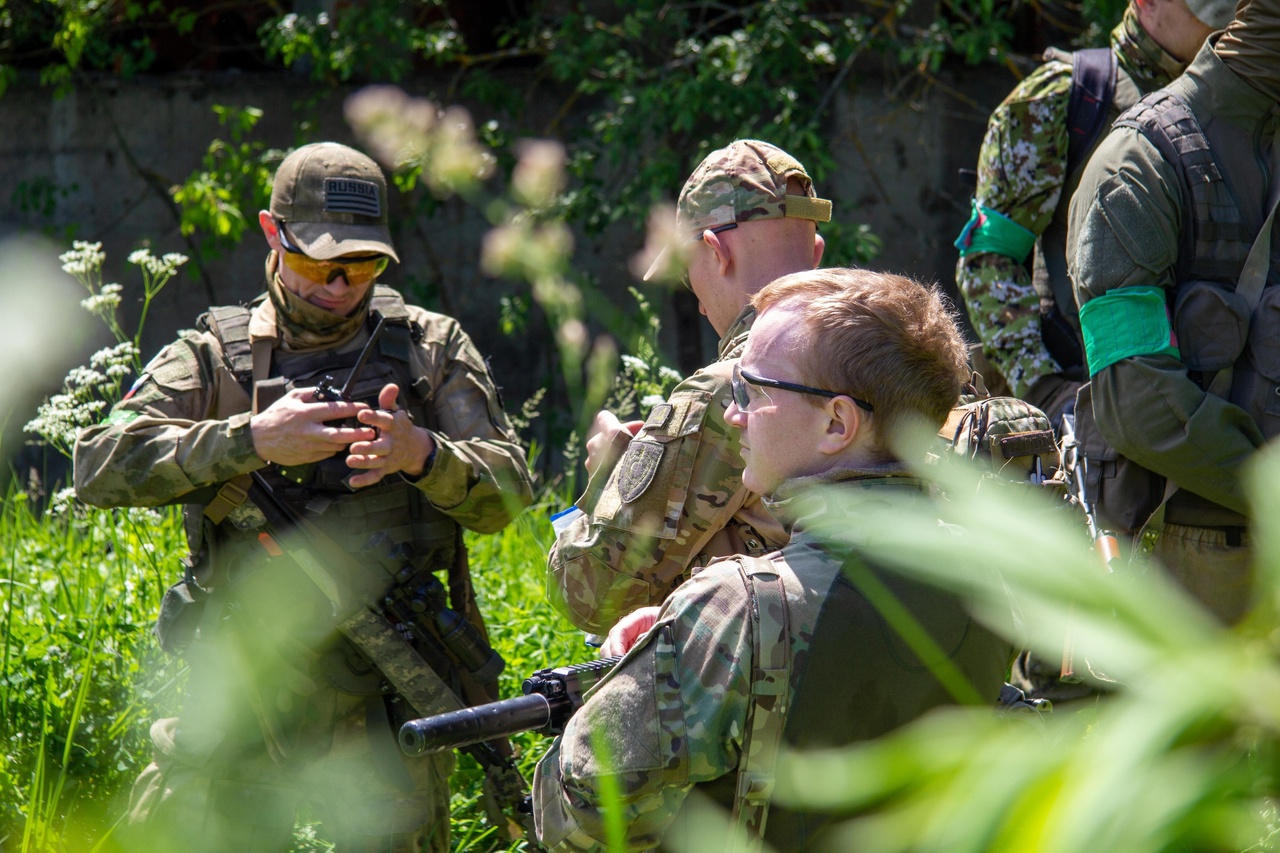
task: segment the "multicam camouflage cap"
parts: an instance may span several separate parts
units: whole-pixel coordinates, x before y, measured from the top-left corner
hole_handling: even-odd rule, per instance
[[[703,160],[684,184],[677,203],[677,233],[681,238],[694,237],[705,230],[732,223],[766,219],[799,218],[823,223],[831,220],[832,203],[828,200],[817,198],[810,177],[802,164],[788,153],[769,143],[757,140],[738,140],[726,147],[712,152]],[[643,278],[649,281],[665,264],[670,249],[666,249],[656,258]],[[788,180],[795,178],[801,184],[804,195],[787,194]]]
[[[271,214],[286,224],[289,236],[308,255],[321,261],[347,255],[374,253],[387,255],[398,262],[388,227],[386,182],[380,167],[369,157],[345,145],[330,142],[305,145],[291,153],[280,165],[275,175],[270,205]]]
[[[1200,22],[1216,30],[1224,29],[1234,16],[1237,6],[1237,0],[1186,0],[1187,7]]]

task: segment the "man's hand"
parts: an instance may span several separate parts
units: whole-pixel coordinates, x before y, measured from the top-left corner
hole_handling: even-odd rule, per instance
[[[589,476],[593,475],[598,467],[607,460],[620,456],[632,438],[643,425],[643,421],[622,422],[611,412],[602,409],[596,416],[587,438],[586,447],[587,455],[584,463]]]
[[[313,389],[294,389],[267,408],[250,419],[250,426],[255,452],[265,461],[285,466],[305,464],[320,461],[345,449],[353,443],[373,438],[373,430],[362,427],[341,427],[327,422],[357,417],[359,412],[369,410],[366,404],[340,401],[314,401]]]
[[[619,620],[609,632],[600,650],[601,657],[606,657],[626,654],[635,643],[648,632],[655,623],[660,610],[659,606],[646,606],[633,611]]]
[[[347,463],[349,467],[365,471],[349,478],[348,482],[354,488],[367,487],[380,481],[383,477],[400,472],[412,477],[419,477],[423,472],[426,461],[436,445],[429,431],[413,424],[407,412],[397,409],[398,386],[393,383],[385,386],[379,393],[379,410],[366,408],[357,415],[360,422],[379,430],[378,436],[369,440],[361,440],[351,445]]]

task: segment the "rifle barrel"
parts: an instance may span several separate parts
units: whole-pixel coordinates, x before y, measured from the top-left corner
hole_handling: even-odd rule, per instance
[[[538,692],[509,699],[406,722],[399,731],[399,741],[402,751],[409,755],[433,754],[490,740],[520,732],[545,728],[550,724],[552,713],[552,701]]]

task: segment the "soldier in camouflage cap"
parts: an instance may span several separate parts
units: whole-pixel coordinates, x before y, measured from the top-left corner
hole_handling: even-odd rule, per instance
[[[762,553],[787,541],[784,530],[761,508],[758,496],[743,487],[737,437],[723,422],[730,399],[730,360],[739,356],[755,314],[749,298],[776,277],[818,266],[824,246],[816,224],[830,220],[831,202],[817,198],[808,173],[795,158],[773,145],[755,140],[739,140],[708,155],[688,179],[679,197],[677,239],[648,273],[653,276],[664,265],[687,263],[688,283],[720,339],[717,360],[680,383],[666,401],[654,407],[644,422],[623,423],[607,410],[599,413],[587,445],[588,488],[572,512],[558,520],[558,537],[549,559],[548,589],[551,600],[581,628],[602,633],[632,609],[661,602],[694,568],[719,555]]]
[[[377,163],[345,145],[320,143],[301,147],[283,161],[276,174],[270,208],[258,217],[269,251],[265,266],[266,292],[248,306],[214,307],[150,362],[132,389],[102,424],[82,431],[75,449],[74,480],[80,499],[97,506],[183,504],[191,553],[184,578],[166,594],[157,628],[162,647],[182,654],[190,666],[188,693],[179,716],[153,724],[154,760],[136,782],[124,835],[129,850],[283,851],[289,848],[297,811],[309,800],[341,850],[447,851],[450,756],[402,761],[393,739],[397,723],[414,712],[389,687],[380,666],[337,632],[333,606],[297,563],[258,539],[267,519],[244,493],[257,471],[282,501],[313,522],[375,574],[368,582],[392,595],[398,585],[413,591],[435,570],[447,575],[453,604],[481,632],[460,531],[497,532],[531,501],[531,475],[483,359],[456,320],[406,304],[397,292],[374,282],[395,254],[387,224],[387,186]],[[346,402],[317,400],[314,386],[330,373],[343,385],[379,320],[383,329]],[[494,687],[459,671],[435,646],[414,647],[447,683],[460,683],[475,702]],[[376,533],[385,537],[372,554],[394,557],[395,581],[368,552]]]
[[[1083,136],[1081,128],[1068,131],[1075,55],[1051,48],[1047,62],[1015,87],[991,116],[979,157],[972,219],[955,243],[960,252],[956,280],[982,345],[981,359],[974,362],[990,386],[1022,398],[1045,411],[1057,428],[1062,413],[1070,409],[1083,376],[1083,355],[1077,311],[1066,273],[1065,243],[1068,206],[1081,170],[1106,127],[1143,94],[1162,87],[1179,75],[1212,30],[1224,27],[1233,14],[1235,0],[1132,0],[1112,34],[1110,62],[1114,61],[1114,94],[1106,116],[1098,116],[1096,136],[1076,152],[1068,140],[1071,135]]]
[[[540,841],[552,851],[601,850],[609,836],[605,808],[621,809],[626,849],[729,850],[722,827],[714,838],[696,836],[690,791],[734,814],[736,824],[752,834],[763,824],[768,850],[837,849],[824,831],[830,816],[768,802],[777,749],[822,749],[878,737],[955,698],[895,633],[893,615],[879,612],[871,590],[888,588],[969,684],[974,701],[997,701],[1009,655],[1009,645],[970,618],[959,598],[885,572],[865,554],[897,500],[926,500],[926,486],[895,456],[894,440],[913,419],[940,427],[957,397],[967,370],[964,339],[939,294],[903,277],[862,270],[829,269],[797,273],[777,280],[753,297],[758,316],[733,377],[733,403],[725,418],[741,436],[745,483],[791,531],[790,545],[765,557],[732,557],[712,562],[646,615],[650,629],[633,641],[630,617],[612,631],[604,651],[628,656],[600,683],[538,765],[534,781],[535,820]]]

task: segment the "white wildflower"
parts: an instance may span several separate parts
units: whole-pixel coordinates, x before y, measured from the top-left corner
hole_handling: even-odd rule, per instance
[[[111,375],[111,368],[118,365],[123,365],[131,368],[134,359],[140,355],[140,350],[131,341],[125,341],[114,346],[102,349],[93,354],[90,359],[90,366],[97,369],[104,369]]]
[[[55,516],[61,516],[70,515],[73,511],[76,499],[75,489],[71,487],[67,487],[59,490],[51,496],[49,506],[49,512]]]
[[[648,365],[644,360],[632,355],[622,355],[620,359],[625,369],[642,376],[648,374]]]
[[[91,273],[96,272],[102,265],[105,259],[101,243],[90,243],[83,241],[74,241],[72,250],[59,255],[63,270],[77,278],[82,279]]]
[[[664,396],[660,394],[651,394],[643,396],[640,402],[640,406],[644,409],[650,409],[665,402]]]

